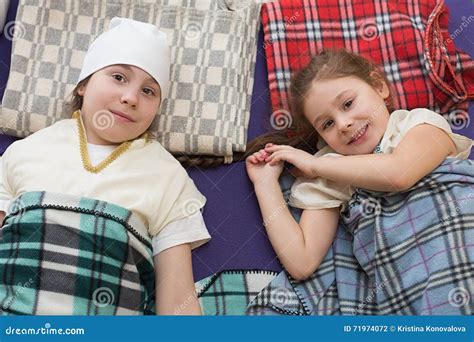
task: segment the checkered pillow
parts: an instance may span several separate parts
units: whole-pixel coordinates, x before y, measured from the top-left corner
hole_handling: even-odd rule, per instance
[[[69,118],[71,113],[66,100],[73,89],[80,72],[82,61],[89,45],[107,26],[113,16],[126,17],[158,25],[167,35],[171,48],[172,59],[170,92],[151,128],[165,148],[174,153],[201,154],[225,156],[229,162],[234,151],[245,151],[256,53],[259,13],[259,4],[251,0],[235,2],[220,0],[199,0],[192,8],[187,0],[89,0],[67,1],[43,0],[20,0],[13,43],[11,70],[2,104],[0,124],[6,134],[24,137],[61,119]]]
[[[448,23],[448,12],[442,0],[378,0],[374,1],[304,0],[281,0],[262,5],[261,15],[265,38],[264,46],[267,58],[268,74],[272,105],[276,115],[288,113],[289,108],[288,97],[291,74],[307,64],[311,56],[325,49],[344,48],[369,58],[378,63],[395,88],[394,104],[396,108],[411,109],[421,107],[428,108],[451,117],[453,124],[460,124],[460,120],[467,119],[467,99],[474,99],[474,63],[468,55],[456,49],[447,29]],[[275,124],[286,123],[291,120],[276,119]]]

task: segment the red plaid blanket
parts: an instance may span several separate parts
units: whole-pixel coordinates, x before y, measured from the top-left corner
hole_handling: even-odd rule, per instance
[[[311,56],[330,48],[344,48],[369,58],[378,63],[394,86],[394,102],[395,108],[411,109],[421,107],[428,108],[446,115],[454,115],[458,121],[462,115],[467,119],[467,99],[474,99],[474,62],[467,54],[457,50],[448,31],[448,10],[443,1],[425,0],[378,0],[374,1],[354,0],[281,0],[263,5],[261,13],[265,39],[264,46],[266,53],[271,100],[274,111],[289,110],[288,97],[289,84],[292,73],[307,64]]]

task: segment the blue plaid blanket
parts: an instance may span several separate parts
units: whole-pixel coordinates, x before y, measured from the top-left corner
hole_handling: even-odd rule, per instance
[[[154,314],[154,273],[151,244],[146,228],[139,218],[126,209],[106,202],[60,194],[41,192],[28,192],[17,198],[10,208],[10,214],[6,217],[0,232],[0,313],[6,315],[41,315],[123,315]]]
[[[246,313],[256,315],[353,315],[357,314],[372,315],[474,315],[474,162],[469,160],[447,159],[444,163],[406,192],[391,193],[375,192],[358,189],[341,216],[335,241],[318,270],[308,280],[296,282],[283,270],[249,305]],[[284,176],[281,184],[287,197],[292,181],[290,176]],[[299,219],[300,211],[293,209],[294,218]]]

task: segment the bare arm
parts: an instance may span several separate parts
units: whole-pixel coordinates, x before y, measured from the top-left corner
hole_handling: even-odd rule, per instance
[[[339,217],[339,208],[311,210],[304,210],[299,224],[293,218],[287,207],[277,180],[268,181],[254,184],[257,197],[266,229],[271,243],[280,260],[292,277],[298,280],[307,279],[319,267],[334,239]]]
[[[0,226],[1,226],[5,217],[6,213],[4,211],[0,211]]]
[[[309,155],[305,155],[305,151],[298,151],[288,146],[274,146],[266,149],[271,152],[275,152],[268,158],[271,164],[284,160],[291,163],[304,172],[307,177],[320,177],[332,180],[340,183],[375,191],[401,191],[411,187],[422,178],[431,172],[443,162],[446,157],[455,152],[454,144],[451,139],[443,130],[428,124],[421,124],[409,130],[404,138],[391,154],[375,154],[334,157],[325,157],[315,158]]]
[[[315,165],[316,171],[321,177],[371,190],[386,191],[398,191],[405,190],[411,187],[422,178],[431,172],[442,163],[447,156],[454,152],[454,144],[447,134],[439,128],[426,124],[413,127],[401,142],[394,150],[392,154],[378,154],[347,156],[340,158],[320,158]]]
[[[196,295],[192,269],[191,248],[189,244],[183,244],[165,250],[154,256],[154,260],[156,279],[156,312],[160,315],[201,315],[201,307]]]

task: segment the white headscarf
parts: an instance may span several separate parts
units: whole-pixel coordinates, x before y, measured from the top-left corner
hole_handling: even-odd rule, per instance
[[[157,26],[125,18],[114,17],[110,23],[109,30],[101,34],[90,46],[84,59],[83,66],[79,78],[78,83],[102,68],[112,65],[123,64],[135,66],[140,68],[145,71],[156,80],[160,87],[161,95],[161,101],[168,96],[170,81],[170,51],[165,33],[159,30]]]

